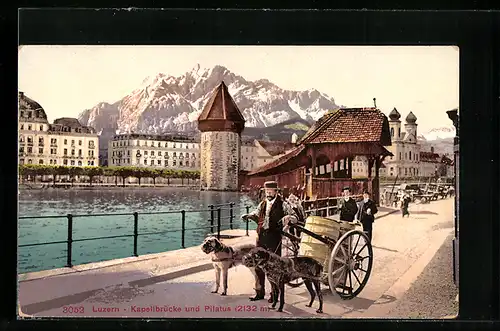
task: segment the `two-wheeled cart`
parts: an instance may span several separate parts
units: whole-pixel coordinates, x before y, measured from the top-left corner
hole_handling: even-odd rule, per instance
[[[329,287],[333,294],[337,293],[342,299],[351,299],[357,296],[363,289],[367,283],[371,272],[373,261],[373,248],[367,236],[363,231],[360,222],[349,222],[316,216],[309,216],[306,220],[305,226],[290,224],[290,229],[295,229],[301,231],[299,236],[286,231],[282,233],[289,241],[287,248],[293,256],[309,256],[319,261],[324,267],[322,282]]]

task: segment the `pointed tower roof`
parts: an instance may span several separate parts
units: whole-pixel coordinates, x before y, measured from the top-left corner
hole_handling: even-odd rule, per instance
[[[240,133],[243,131],[245,122],[244,118],[230,94],[225,83],[223,81],[215,90],[205,106],[198,119],[198,129],[203,132],[210,131],[228,131]]]
[[[394,109],[390,112],[389,117],[391,121],[396,121],[400,119],[401,115],[397,110],[396,108],[392,108]]]
[[[410,112],[406,118],[406,122],[409,124],[415,124],[417,120],[416,116],[410,111]]]

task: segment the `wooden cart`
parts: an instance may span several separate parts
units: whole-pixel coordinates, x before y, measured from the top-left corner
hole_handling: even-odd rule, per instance
[[[309,216],[306,221],[306,226],[303,226],[290,224],[290,229],[298,229],[301,233],[299,237],[286,231],[282,232],[285,238],[284,244],[285,249],[289,251],[291,256],[300,256],[300,248],[305,235],[313,238],[324,245],[328,248],[328,253],[325,259],[317,258],[324,266],[323,283],[329,287],[333,294],[337,294],[343,299],[351,299],[357,296],[363,289],[367,283],[370,275],[373,263],[373,248],[367,236],[362,230],[359,223],[355,222],[347,222],[315,216]],[[307,229],[307,225],[311,218],[319,218],[326,222],[326,220],[338,223],[338,230],[335,235],[331,236],[316,233]]]

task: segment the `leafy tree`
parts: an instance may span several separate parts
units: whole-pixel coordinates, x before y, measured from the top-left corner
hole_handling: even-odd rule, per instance
[[[134,175],[134,169],[130,167],[125,167],[117,167],[116,172],[122,179],[122,184],[124,188],[125,186],[125,179]]]
[[[83,168],[74,166],[70,166],[68,170],[71,183],[72,187],[74,184],[74,180],[76,176],[79,176],[83,174],[84,172]]]
[[[103,168],[90,166],[91,167],[84,167],[84,174],[89,177],[90,186],[92,186],[93,180],[94,177],[102,175],[104,172]]]
[[[159,169],[147,169],[149,170],[149,174],[148,174],[153,180],[153,184],[155,187],[156,183],[156,178],[161,177],[162,175],[162,171]]]

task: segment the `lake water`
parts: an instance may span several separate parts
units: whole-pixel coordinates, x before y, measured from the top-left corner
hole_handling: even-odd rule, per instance
[[[159,214],[142,214],[144,213],[186,210],[185,225],[186,229],[210,226],[210,213],[207,206],[225,203],[235,202],[233,228],[245,229],[245,224],[240,217],[245,211],[245,206],[255,206],[254,202],[246,195],[234,192],[211,192],[180,188],[109,189],[104,188],[97,190],[21,190],[19,198],[19,216],[39,216],[43,218],[18,219],[18,245],[67,240],[67,218],[50,218],[42,216],[68,215],[90,215],[90,217],[73,217],[73,240],[106,236],[123,235],[132,235],[134,230],[133,213],[137,211],[139,215],[138,228],[138,255],[181,249],[181,231],[158,234],[140,235],[144,233],[181,229],[181,213]],[[73,242],[72,259],[73,265],[133,256],[133,237]],[[19,247],[18,252],[20,273],[64,267],[66,263],[66,243],[26,247]],[[210,233],[210,228],[203,229],[185,230],[185,247],[200,245],[206,234]],[[229,207],[225,206],[221,213],[221,230],[229,229]],[[97,214],[129,214],[122,216],[91,216]],[[255,225],[250,223],[250,229],[255,229]]]

